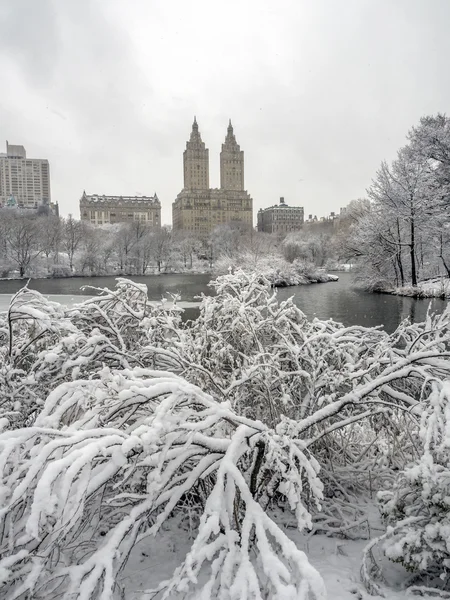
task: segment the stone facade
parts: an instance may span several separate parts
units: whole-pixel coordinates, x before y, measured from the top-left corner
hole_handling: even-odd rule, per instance
[[[220,154],[220,189],[209,187],[209,152],[201,138],[195,117],[190,138],[186,145],[183,157],[184,169],[184,188],[178,195],[172,206],[173,218],[173,229],[188,231],[200,236],[207,236],[218,225],[233,222],[241,222],[251,228],[253,220],[252,198],[244,188],[244,153],[236,141],[230,120],[225,141]]]
[[[6,153],[0,154],[0,206],[15,206],[26,209],[37,209],[44,207],[57,211],[51,202],[49,161],[45,159],[31,159],[27,157],[25,148],[20,145],[12,145],[6,142]]]
[[[82,221],[86,221],[94,225],[98,225],[133,222],[137,221],[156,228],[160,228],[161,224],[161,204],[156,194],[152,197],[112,196],[87,195],[84,191],[80,201],[80,217]]]
[[[279,204],[258,211],[257,218],[257,227],[258,231],[268,233],[286,233],[301,230],[304,220],[304,208],[290,206],[286,204],[282,196]]]

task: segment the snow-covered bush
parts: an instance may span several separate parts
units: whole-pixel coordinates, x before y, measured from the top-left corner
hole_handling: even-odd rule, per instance
[[[401,563],[409,570],[418,574],[418,580],[426,578],[428,584],[433,580],[448,589],[450,572],[450,391],[450,381],[432,382],[432,390],[428,400],[428,408],[423,414],[420,432],[421,445],[418,449],[418,454],[416,462],[404,470],[399,476],[392,491],[379,492],[382,513],[388,523],[388,531],[384,545],[384,552],[390,559]]]
[[[2,598],[113,600],[126,596],[122,572],[137,543],[157,534],[173,519],[185,519],[187,505],[195,511],[192,547],[171,580],[143,597],[181,597],[270,600],[325,598],[321,579],[271,516],[274,502],[291,511],[297,527],[342,533],[362,523],[354,509],[359,495],[371,486],[376,489],[414,456],[417,448],[416,422],[433,404],[432,382],[442,396],[441,381],[450,376],[449,312],[416,325],[404,321],[391,336],[377,329],[346,327],[332,321],[309,321],[290,300],[279,303],[269,281],[262,274],[239,272],[216,278],[214,297],[203,297],[198,320],[182,324],[179,308],[149,305],[146,287],[119,278],[115,291],[105,290],[87,302],[67,310],[24,287],[14,298],[7,314],[0,317],[0,586]],[[441,466],[430,443],[434,464]]]
[[[261,597],[261,587],[273,598],[325,598],[321,578],[295,546],[266,514],[264,509],[275,490],[283,494],[296,515],[300,529],[311,524],[305,500],[319,501],[322,487],[317,475],[318,465],[303,446],[257,422],[237,416],[227,404],[221,404],[175,375],[139,369],[115,371],[104,368],[99,374],[101,378],[60,384],[48,397],[33,427],[10,430],[0,435],[1,508],[0,513],[0,569],[3,598],[16,598],[23,595],[37,599],[61,597],[74,599],[121,598],[120,573],[136,542],[156,534],[186,494],[200,495],[204,510],[192,548],[171,582],[160,587],[170,591],[186,591],[188,583],[196,583],[199,570],[207,563],[211,569],[207,583],[194,596],[208,598]]]
[[[255,261],[252,256],[244,254],[237,256],[223,256],[218,259],[215,265],[215,271],[219,273],[225,273],[231,270],[243,270],[249,274],[257,273],[262,275],[275,287],[282,287],[334,281],[338,279],[336,276],[331,276],[316,267],[313,263],[298,259],[292,262],[285,261],[281,256],[272,255],[270,256],[261,256]]]
[[[146,286],[119,279],[115,291],[101,290],[102,294],[77,307],[67,310],[58,304],[50,301],[37,292],[25,287],[13,297],[8,313],[0,319],[0,417],[10,418],[16,427],[31,424],[49,392],[64,381],[74,381],[80,378],[98,376],[98,371],[104,366],[123,368],[153,365],[155,359],[141,357],[142,347],[150,342],[158,344],[161,353],[180,324],[180,311],[175,303],[169,311],[163,305],[155,306],[148,302]]]
[[[387,335],[378,330],[359,327],[347,328],[332,321],[309,321],[290,299],[279,303],[275,292],[262,274],[239,272],[219,277],[210,284],[215,287],[215,295],[202,298],[199,317],[184,334],[180,342],[175,341],[172,348],[180,363],[184,362],[183,375],[219,398],[228,399],[239,413],[276,425],[283,415],[295,419],[308,416],[320,405],[333,399],[338,389],[342,392],[351,390],[357,379],[354,375],[381,346]]]

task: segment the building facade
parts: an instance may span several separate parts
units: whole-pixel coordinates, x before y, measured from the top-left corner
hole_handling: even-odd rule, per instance
[[[161,204],[156,194],[153,196],[131,197],[133,196],[112,196],[88,195],[84,191],[80,201],[80,217],[82,221],[86,221],[94,225],[99,225],[121,223],[129,223],[137,221],[152,227],[160,228],[161,224]]]
[[[51,207],[50,174],[49,162],[45,159],[27,159],[25,147],[18,145],[11,145],[6,141],[6,153],[0,153],[0,206],[16,206],[20,208],[26,208],[37,209],[42,206]]]
[[[201,237],[206,236],[218,225],[233,222],[239,222],[251,228],[253,217],[253,200],[244,188],[244,154],[237,143],[230,120],[227,133],[220,155],[220,188],[209,188],[209,152],[201,138],[197,122],[194,117],[191,134],[183,155],[184,177],[184,186],[172,206],[173,222],[173,229],[191,232]]]
[[[258,231],[268,233],[286,233],[301,230],[304,220],[304,208],[297,206],[290,206],[285,203],[284,197],[281,197],[279,204],[258,211],[257,218],[257,227]]]
[[[339,229],[341,220],[339,215],[336,215],[335,212],[331,212],[329,216],[319,218],[315,215],[310,214],[304,224],[305,231],[310,231],[316,233],[326,234],[330,234]]]

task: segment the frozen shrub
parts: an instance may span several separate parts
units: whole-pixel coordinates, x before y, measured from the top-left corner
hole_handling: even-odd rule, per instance
[[[398,478],[393,491],[379,493],[382,512],[388,524],[388,532],[384,546],[385,553],[390,559],[401,563],[409,570],[428,578],[440,578],[447,588],[450,572],[450,381],[433,382],[428,409],[423,413],[420,435],[423,446],[423,453],[416,463],[405,469]]]

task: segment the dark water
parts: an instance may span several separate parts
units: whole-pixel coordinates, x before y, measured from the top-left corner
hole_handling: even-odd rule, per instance
[[[213,293],[207,285],[211,278],[210,274],[198,274],[194,275],[184,274],[178,275],[170,274],[162,275],[136,276],[128,277],[134,281],[146,284],[148,288],[148,295],[151,300],[159,300],[167,293],[180,293],[184,301],[194,301],[195,297],[202,292],[209,295]],[[40,279],[30,280],[29,287],[38,291],[43,294],[68,295],[95,295],[99,293],[92,290],[81,290],[83,286],[114,289],[117,277],[111,276],[105,277],[83,277],[52,279]],[[24,284],[24,280],[2,280],[0,284],[0,294],[15,294]]]
[[[447,301],[440,299],[420,299],[382,294],[374,294],[362,291],[352,287],[352,273],[336,273],[339,277],[339,281],[322,284],[314,284],[292,288],[285,288],[278,290],[278,297],[283,300],[293,295],[296,304],[309,318],[332,319],[348,325],[358,324],[368,327],[383,325],[386,331],[392,332],[402,320],[409,317],[412,322],[422,322],[431,303],[432,312],[441,313],[447,305]]]
[[[422,321],[430,304],[435,312],[442,312],[447,302],[441,299],[423,300],[379,294],[372,294],[357,290],[352,285],[352,275],[348,273],[338,273],[340,281],[321,284],[283,288],[277,291],[281,301],[293,295],[296,304],[309,318],[332,319],[348,325],[357,324],[367,326],[383,325],[388,332],[392,332],[402,320],[408,317],[414,322]],[[207,285],[210,279],[209,274],[195,275],[169,275],[132,276],[133,281],[146,284],[150,300],[159,300],[166,293],[179,293],[182,301],[193,302],[202,292],[210,296],[213,292]],[[29,286],[44,294],[87,295],[96,293],[89,290],[81,290],[82,286],[89,285],[102,288],[114,288],[116,278],[112,277],[91,278],[83,278],[31,280]],[[24,285],[22,280],[0,281],[0,294],[14,294]],[[195,318],[198,309],[188,307],[185,314],[186,318]]]

